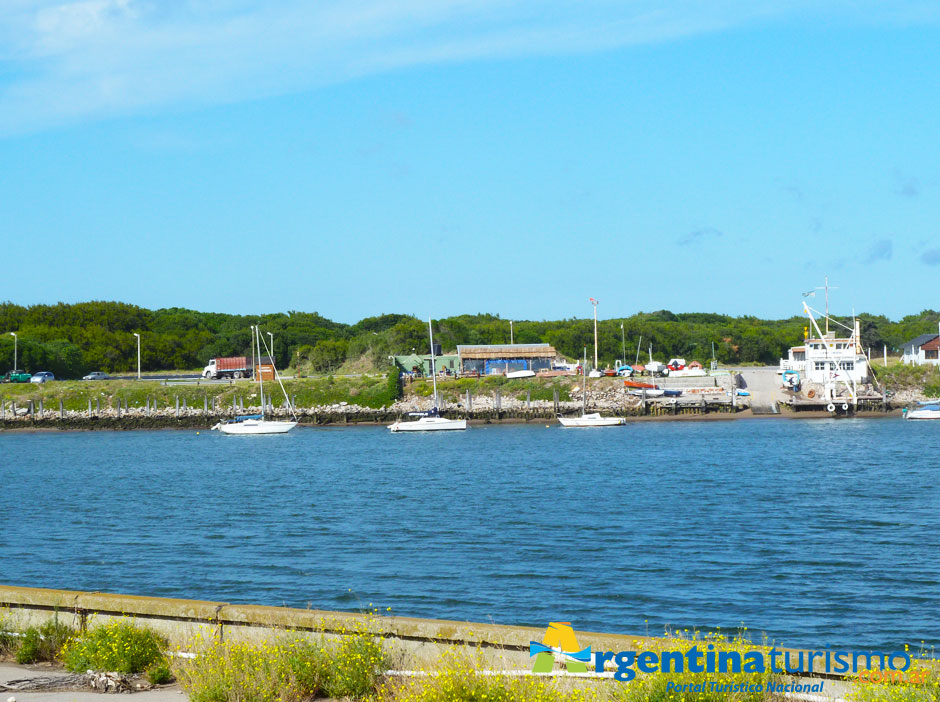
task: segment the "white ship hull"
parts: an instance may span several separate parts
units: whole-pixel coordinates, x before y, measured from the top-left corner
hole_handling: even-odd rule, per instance
[[[623,425],[627,422],[624,418],[616,417],[603,417],[598,413],[593,413],[589,414],[585,414],[579,417],[559,417],[558,420],[564,427],[588,427],[611,426]]]
[[[411,432],[430,431],[464,430],[467,428],[466,419],[448,419],[441,417],[422,417],[415,421],[398,421],[388,427],[390,431],[394,432],[413,431]]]
[[[245,420],[240,422],[222,424],[218,427],[219,431],[225,434],[236,435],[281,434],[288,432],[296,426],[298,422],[287,421]]]

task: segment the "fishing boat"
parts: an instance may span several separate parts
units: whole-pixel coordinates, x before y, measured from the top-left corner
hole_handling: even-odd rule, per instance
[[[625,424],[625,419],[618,417],[605,417],[598,413],[586,413],[586,378],[588,374],[582,372],[582,414],[578,417],[558,417],[560,424],[564,427],[588,427],[611,426],[621,425]],[[585,350],[584,368],[586,369],[586,348]]]
[[[465,430],[467,426],[466,419],[450,419],[440,416],[438,396],[436,381],[436,374],[432,326],[429,316],[429,335],[431,351],[430,362],[430,371],[433,383],[433,390],[434,406],[428,412],[414,412],[407,415],[413,417],[417,415],[418,419],[411,421],[405,421],[399,420],[388,427],[391,432],[413,432],[459,430]]]
[[[283,434],[288,432],[297,426],[296,415],[290,401],[274,363],[272,349],[267,349],[266,341],[264,345],[271,359],[275,377],[285,397],[286,402],[294,421],[278,420],[269,420],[264,417],[265,399],[263,381],[263,374],[255,368],[257,376],[262,414],[241,416],[216,424],[212,429],[218,429],[221,433],[229,435],[250,435]],[[261,354],[262,337],[258,326],[253,326],[253,334],[252,345],[258,350],[259,366]]]
[[[940,419],[940,400],[931,400],[933,401],[921,402],[918,404],[921,406],[916,409],[910,410],[907,408],[902,409],[902,414],[905,419],[918,420],[923,420]]]

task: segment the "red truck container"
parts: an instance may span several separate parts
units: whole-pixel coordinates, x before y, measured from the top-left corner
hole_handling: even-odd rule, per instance
[[[227,357],[211,359],[203,372],[203,377],[215,379],[226,378],[248,378],[252,376],[250,364],[247,358],[243,357]]]

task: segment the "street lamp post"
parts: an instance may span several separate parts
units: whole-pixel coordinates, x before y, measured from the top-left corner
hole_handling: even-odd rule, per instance
[[[17,333],[13,332],[10,332],[11,335],[14,336],[14,360],[13,369],[17,371]]]
[[[513,333],[513,321],[509,319],[510,331],[510,342],[511,346],[514,342]]]
[[[137,380],[141,380],[141,338],[139,333],[133,333],[137,340]]]

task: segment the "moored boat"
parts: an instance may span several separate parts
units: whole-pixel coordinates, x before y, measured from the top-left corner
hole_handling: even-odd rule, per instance
[[[423,432],[430,431],[463,430],[467,428],[466,419],[449,419],[440,416],[438,407],[439,403],[437,390],[434,346],[432,325],[430,316],[428,321],[430,348],[431,348],[430,369],[433,383],[434,405],[428,412],[418,412],[410,413],[409,416],[420,416],[416,421],[405,421],[399,420],[388,426],[389,430],[394,433],[403,432]]]
[[[927,420],[940,419],[940,401],[931,401],[929,402],[921,402],[919,408],[911,410],[904,408],[901,413],[905,419],[916,420]]]

